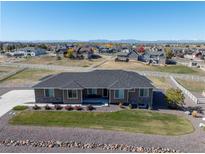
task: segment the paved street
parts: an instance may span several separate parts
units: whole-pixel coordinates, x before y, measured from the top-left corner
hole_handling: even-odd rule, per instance
[[[29,102],[34,102],[34,91],[32,90],[12,90],[7,93],[2,95],[1,97],[0,95],[0,117],[6,113],[14,107],[14,106],[23,104]]]

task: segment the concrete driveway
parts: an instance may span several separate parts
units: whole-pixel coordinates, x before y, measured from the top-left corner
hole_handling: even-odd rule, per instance
[[[17,105],[21,105],[28,102],[34,102],[35,100],[34,94],[34,90],[12,90],[1,96],[0,97],[0,117],[6,113],[10,110],[15,106]]]

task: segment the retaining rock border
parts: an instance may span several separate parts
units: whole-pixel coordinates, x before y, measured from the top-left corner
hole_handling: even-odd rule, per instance
[[[150,148],[138,146],[132,146],[124,144],[106,144],[88,143],[83,143],[72,141],[62,141],[64,142],[59,141],[55,141],[51,140],[47,141],[42,141],[24,140],[14,140],[9,139],[5,140],[0,140],[0,145],[11,146],[29,146],[36,147],[57,148],[73,148],[90,149],[101,148],[104,150],[119,150],[125,152],[132,152],[143,153],[141,152],[150,153],[177,153],[180,151],[176,150],[167,148],[157,147],[150,147]]]

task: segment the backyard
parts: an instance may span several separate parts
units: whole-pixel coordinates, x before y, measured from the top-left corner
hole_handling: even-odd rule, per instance
[[[148,65],[141,62],[134,61],[130,61],[126,63],[127,62],[121,62],[107,61],[107,62],[100,66],[100,68],[111,69],[126,69],[130,70],[147,71],[155,71],[162,72],[173,73],[186,74],[201,75],[205,75],[205,72],[201,71],[200,69],[187,67],[188,66],[179,65],[161,66]]]
[[[187,80],[177,79],[177,83],[178,82],[187,89],[191,91],[196,92],[202,93],[205,89],[205,82],[195,81],[191,80]]]
[[[188,120],[183,117],[175,115],[142,110],[125,110],[114,112],[91,112],[69,111],[36,111],[24,110],[26,111],[21,111],[14,116],[10,119],[10,123],[14,125],[25,125],[48,126],[53,126],[72,127],[89,128],[98,129],[102,129],[120,131],[124,131],[136,133],[154,134],[167,135],[180,135],[190,133],[194,131],[192,124]]]
[[[152,81],[153,85],[157,88],[162,89],[166,89],[171,88],[171,86],[165,77],[158,77],[148,76],[147,78]]]
[[[6,86],[10,85],[15,86],[32,85],[34,84],[41,79],[47,76],[54,74],[59,73],[59,71],[46,70],[42,69],[27,69],[23,71],[19,73],[18,73],[15,75],[1,82],[0,81],[1,85],[6,85]]]
[[[9,72],[17,70],[18,69],[14,67],[0,66],[0,74],[3,73],[9,73]]]
[[[32,57],[24,59],[21,59],[23,60],[17,63],[21,63],[34,64],[38,64],[55,65],[67,66],[70,67],[68,66],[83,67],[88,67],[92,65],[97,65],[97,64],[102,62],[102,61],[106,59],[102,57],[103,58],[88,60],[87,59],[81,60],[72,60],[67,58],[63,58],[60,60],[56,60],[58,59],[54,56],[49,56],[45,55],[47,56]]]

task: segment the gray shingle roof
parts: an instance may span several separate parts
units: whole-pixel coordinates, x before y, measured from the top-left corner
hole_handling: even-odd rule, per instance
[[[77,88],[75,89],[92,88],[105,88],[112,89],[121,88],[125,88],[130,89],[128,88],[147,87],[153,87],[150,80],[149,80],[145,77],[134,72],[125,71],[121,70],[94,70],[96,71],[88,72],[67,72],[58,74],[51,77],[33,86],[33,88],[46,88],[50,87],[55,88],[68,88],[72,89]]]

